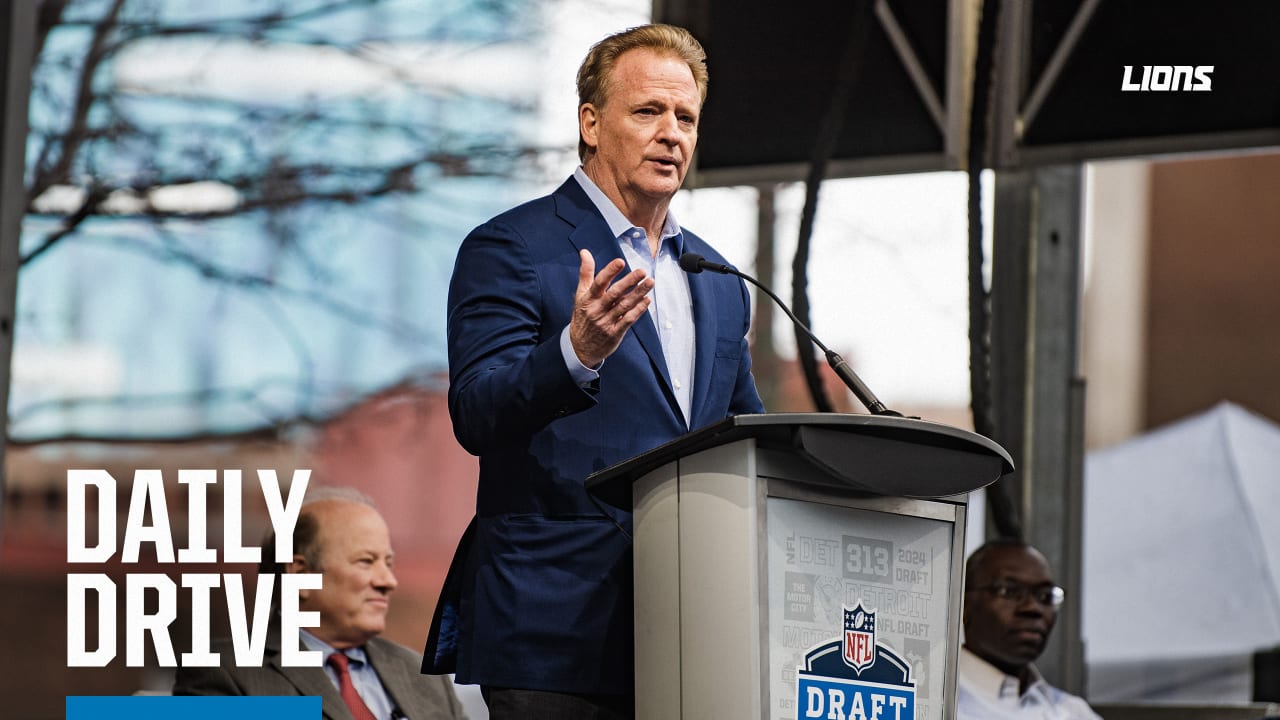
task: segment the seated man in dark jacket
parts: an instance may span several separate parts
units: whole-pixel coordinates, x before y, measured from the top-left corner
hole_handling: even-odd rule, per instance
[[[228,640],[219,644],[221,666],[178,668],[174,688],[174,695],[319,695],[322,699],[324,717],[334,720],[447,720],[465,718],[449,679],[420,675],[421,655],[377,636],[384,630],[390,595],[398,584],[391,568],[393,557],[387,525],[368,498],[351,489],[328,489],[310,492],[294,529],[294,555],[291,563],[275,570],[285,573],[310,572],[322,575],[322,588],[299,590],[299,609],[318,612],[320,626],[301,631],[301,648],[323,653],[323,667],[290,667],[282,665],[280,623],[270,625],[262,666],[238,667]],[[263,557],[270,561],[274,543],[269,541]]]

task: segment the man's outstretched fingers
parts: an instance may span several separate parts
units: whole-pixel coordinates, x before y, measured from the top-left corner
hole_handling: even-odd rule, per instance
[[[594,266],[594,258],[589,250],[583,249],[579,252],[580,258],[580,268],[578,285],[576,294],[579,298],[590,289],[595,273]]]

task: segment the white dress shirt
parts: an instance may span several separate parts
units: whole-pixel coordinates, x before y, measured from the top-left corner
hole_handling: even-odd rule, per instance
[[[1026,692],[1019,694],[1020,680],[1008,675],[962,646],[959,653],[956,720],[1102,720],[1083,699],[1056,688],[1047,683],[1034,667],[1030,667],[1033,679]]]

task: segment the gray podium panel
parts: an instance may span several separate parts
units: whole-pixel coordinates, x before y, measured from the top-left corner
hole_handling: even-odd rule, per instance
[[[700,452],[638,480],[633,523],[636,551],[636,718],[762,718],[759,569],[757,533],[759,504],[754,484],[741,479],[754,476],[754,441],[746,440]]]
[[[873,645],[883,645],[906,664],[913,691],[911,719],[940,720],[954,701],[953,677],[945,669],[955,662],[957,631],[952,616],[962,578],[952,576],[954,557],[963,544],[964,505],[916,500],[903,503],[852,502],[838,505],[771,496],[766,499],[768,652],[769,718],[828,717],[832,710],[829,694],[819,697],[812,686],[798,693],[797,676],[807,653],[835,639],[843,639],[846,612],[862,611],[875,619]],[[907,718],[888,705],[881,709],[881,718]],[[861,710],[868,718],[875,714],[869,702]]]

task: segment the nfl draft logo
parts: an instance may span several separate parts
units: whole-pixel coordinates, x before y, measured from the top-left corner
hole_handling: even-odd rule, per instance
[[[890,648],[878,642],[876,636],[876,612],[865,608],[861,598],[854,608],[843,607],[843,636],[814,647],[805,654],[803,665],[797,668],[797,720],[813,720],[839,718],[857,718],[861,720],[914,720],[916,683],[908,663]]]
[[[875,629],[876,613],[866,611],[860,602],[854,610],[844,609],[844,643],[843,660],[859,674],[875,662]]]

